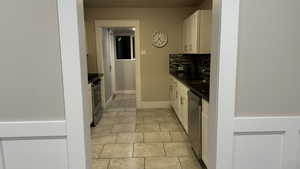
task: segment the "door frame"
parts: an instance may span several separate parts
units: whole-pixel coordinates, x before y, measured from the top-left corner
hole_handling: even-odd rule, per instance
[[[116,27],[134,27],[136,28],[135,33],[135,47],[136,59],[135,63],[136,69],[136,100],[137,108],[141,108],[141,78],[140,57],[140,21],[138,20],[96,20],[95,23],[96,41],[97,55],[97,59],[98,69],[100,72],[104,72],[103,59],[103,55],[101,55],[101,43],[100,39],[101,35],[101,29],[103,28]],[[112,72],[112,78],[115,79],[115,72]],[[103,92],[102,98],[105,98],[105,92]],[[116,69],[113,66],[112,70]],[[104,83],[105,79],[103,79]],[[104,104],[105,106],[105,102],[104,100]]]
[[[238,42],[239,20],[239,8],[240,0],[213,0],[213,5],[212,16],[213,20],[212,33],[211,76],[209,112],[208,117],[208,133],[210,133],[208,137],[208,147],[210,151],[208,153],[208,169],[233,169],[234,131],[236,96],[237,63],[238,53]]]
[[[209,113],[209,152],[208,169],[231,169],[252,168],[261,168],[262,165],[266,168],[299,169],[300,164],[299,158],[300,154],[300,145],[299,141],[300,127],[300,116],[295,115],[269,116],[239,116],[236,107],[236,93],[237,69],[239,50],[239,31],[240,9],[240,0],[213,0],[213,31],[211,75],[211,81]],[[268,156],[268,160],[263,158]]]
[[[88,113],[85,113],[87,109],[87,87],[88,83],[87,76],[87,60],[86,55],[87,55],[85,34],[84,11],[84,4],[83,0],[76,0],[72,1],[66,0],[57,0],[58,12],[59,30],[61,53],[62,77],[64,92],[65,116],[65,124],[67,144],[68,168],[71,169],[91,169],[90,136],[90,127],[88,117]]]

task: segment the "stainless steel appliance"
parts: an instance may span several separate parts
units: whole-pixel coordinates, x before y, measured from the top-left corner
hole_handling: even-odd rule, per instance
[[[100,120],[102,116],[102,112],[101,97],[101,81],[99,78],[99,80],[94,82],[92,85],[92,97],[93,107],[92,105],[93,119],[92,126],[96,126]]]
[[[101,79],[102,75],[96,74],[89,74],[89,81],[92,85],[92,105],[93,121],[91,125],[92,126],[96,126],[100,120],[101,119],[103,110],[102,111],[101,90]]]
[[[188,133],[189,137],[193,150],[195,153],[198,159],[201,160],[202,158],[202,113],[201,115],[202,109],[202,98],[193,93],[194,92],[189,91],[188,96],[189,100],[188,113],[188,119],[189,131]]]

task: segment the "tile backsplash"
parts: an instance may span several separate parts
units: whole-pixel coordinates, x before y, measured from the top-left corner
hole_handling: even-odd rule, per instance
[[[210,69],[210,54],[170,54],[169,57],[169,70],[171,74],[174,74],[182,76],[183,78],[190,79],[201,79],[206,78],[204,79],[209,79]]]

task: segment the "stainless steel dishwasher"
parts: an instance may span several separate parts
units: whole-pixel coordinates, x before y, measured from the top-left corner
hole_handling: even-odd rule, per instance
[[[189,103],[188,110],[188,119],[189,131],[188,133],[189,137],[193,150],[195,153],[198,159],[201,160],[202,158],[202,114],[201,116],[202,108],[202,98],[193,93],[194,92],[189,91],[188,96],[189,100],[188,105]]]

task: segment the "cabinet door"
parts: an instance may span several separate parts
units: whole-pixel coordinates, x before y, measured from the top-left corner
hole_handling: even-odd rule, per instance
[[[178,88],[178,81],[174,78],[171,76],[170,85],[170,99],[171,105],[176,114],[178,114],[179,97]]]
[[[174,101],[173,90],[174,90],[173,85],[173,80],[174,79],[170,78],[169,87],[169,95],[171,107],[174,108],[173,99]]]
[[[184,128],[187,134],[188,132],[188,93],[189,89],[188,88],[184,86],[183,91],[183,105],[182,109],[183,117],[183,122]]]
[[[208,110],[209,104],[206,100],[202,99],[202,158],[203,162],[207,165],[208,159]]]
[[[180,102],[180,111],[179,118],[184,129],[185,129],[186,133],[188,133],[188,93],[189,89],[185,86],[182,84],[180,84],[180,100],[179,98]]]
[[[180,113],[181,111],[180,117],[181,115],[181,122],[185,131],[186,131],[187,134],[188,132],[188,114],[187,107],[188,109],[187,98],[183,95],[181,95],[181,109]]]
[[[184,20],[183,29],[183,49],[184,53],[191,53],[192,51],[192,45],[193,47],[192,40],[193,36],[196,36],[192,34],[193,26],[193,15],[190,16]]]
[[[176,112],[177,117],[182,124],[182,99],[181,92],[182,94],[181,90],[182,86],[181,82],[177,81],[177,83],[175,95]]]
[[[210,53],[211,43],[211,31],[212,17],[211,10],[199,10],[192,14],[191,16],[184,20],[183,29],[183,52],[186,53]]]
[[[176,110],[176,89],[177,91],[176,85],[176,81],[171,75],[170,82],[170,86],[169,84],[170,90],[169,88],[170,92],[170,103],[171,105],[175,112]]]
[[[191,34],[190,30],[191,32],[191,17],[189,17],[188,19],[187,17],[186,24],[186,52],[189,53],[190,53],[190,48],[191,42],[190,38]]]
[[[212,21],[211,10],[200,10],[198,14],[198,32],[197,37],[198,53],[210,53],[211,43],[211,27]]]
[[[198,20],[200,11],[198,11],[194,13],[190,18],[190,27],[189,31],[190,33],[189,38],[189,42],[190,44],[189,49],[190,53],[197,53],[198,51],[198,31],[199,33],[198,28]]]
[[[183,52],[186,53],[188,52],[188,41],[187,43],[188,36],[187,38],[188,34],[188,21],[189,20],[185,19],[183,25],[183,37],[182,42],[183,48]]]

